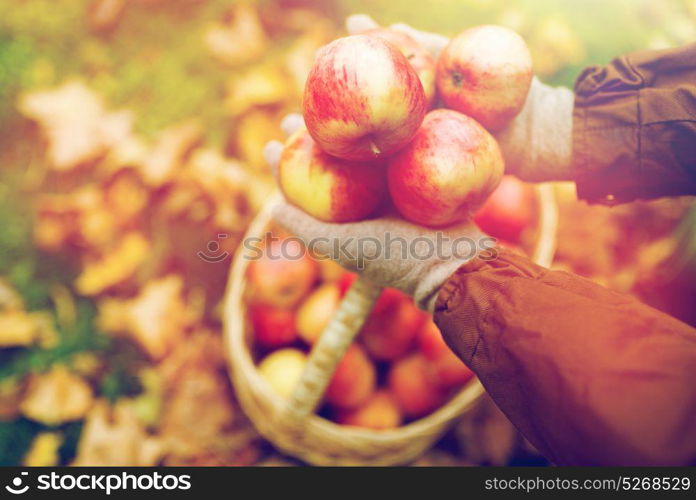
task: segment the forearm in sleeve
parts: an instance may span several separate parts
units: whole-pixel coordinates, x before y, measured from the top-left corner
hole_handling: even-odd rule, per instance
[[[573,169],[579,197],[588,201],[607,204],[659,197],[696,194],[696,43],[680,48],[657,51],[642,51],[617,58],[608,65],[587,68],[577,79],[573,124]]]
[[[613,292],[580,277],[564,272],[547,270],[510,251],[500,250],[498,258],[487,261],[476,259],[462,266],[448,281],[439,294],[435,309],[435,320],[451,348],[474,370],[493,399],[527,438],[555,463],[588,465],[687,464],[696,461],[696,388],[696,330],[625,295]]]

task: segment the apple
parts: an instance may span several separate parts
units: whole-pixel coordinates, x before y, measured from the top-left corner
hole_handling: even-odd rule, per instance
[[[325,283],[331,283],[338,282],[342,277],[345,271],[339,264],[332,260],[324,257],[320,257],[317,261],[318,262],[321,281]]]
[[[534,226],[538,217],[537,210],[537,200],[533,187],[512,176],[507,175],[503,178],[498,186],[475,215],[474,220],[483,231],[492,236],[506,240],[513,243],[519,243],[525,230]]]
[[[446,389],[461,386],[473,378],[474,374],[450,348],[446,344],[436,324],[430,319],[422,325],[418,335],[418,343],[420,350],[423,354],[431,363],[433,367],[437,378],[441,386]]]
[[[485,200],[498,184],[503,174],[504,162],[497,142],[485,129],[472,118],[452,110],[438,109],[428,113],[413,140],[409,145],[389,160],[388,175],[389,190],[394,204],[404,218],[421,225],[436,227],[447,226],[467,219]]]
[[[388,374],[388,388],[397,401],[404,414],[408,417],[415,418],[423,416],[431,412],[443,404],[445,400],[445,393],[440,384],[434,369],[422,353],[417,352],[399,360],[393,364]]]
[[[337,408],[354,408],[362,404],[373,394],[376,384],[376,368],[363,349],[358,344],[353,344],[349,348],[335,371],[326,391],[325,397],[327,402]]]
[[[356,274],[350,272],[344,271],[344,272],[339,279],[338,284],[341,296],[342,298],[346,294],[348,290],[353,284],[357,278]]]
[[[361,405],[353,409],[347,410],[339,410],[336,415],[336,421],[343,425],[355,426],[379,430],[395,428],[400,426],[403,419],[402,413],[394,396],[385,390],[378,390]]]
[[[372,36],[376,36],[387,42],[397,49],[404,55],[418,75],[424,91],[428,108],[432,107],[435,101],[436,92],[435,77],[436,61],[430,53],[408,34],[388,28],[376,28],[363,33]]]
[[[295,324],[295,312],[291,309],[271,306],[263,304],[254,304],[249,307],[249,315],[253,328],[254,339],[260,346],[268,348],[276,348],[288,345],[294,342],[298,336]]]
[[[318,51],[306,83],[303,102],[303,114],[308,131],[322,150],[334,156],[349,160],[366,160],[390,156],[408,143],[418,129],[427,109],[426,98],[419,77],[404,55],[385,41],[377,37],[361,34],[337,39]]]
[[[505,27],[492,25],[484,25],[468,29],[453,38],[442,52],[438,60],[436,72],[436,80],[438,92],[445,106],[471,116],[492,132],[499,130],[518,114],[524,105],[533,77],[531,55],[525,42],[517,33]]]
[[[387,196],[385,164],[380,159],[362,162],[345,160],[330,155],[321,150],[306,130],[302,128],[294,133],[287,141],[283,150],[278,169],[278,180],[280,187],[288,202],[299,207],[307,213],[321,220],[329,222],[345,222],[361,220],[371,215]]]
[[[385,361],[393,360],[402,356],[414,345],[419,328],[423,321],[425,316],[405,294],[393,289],[386,289],[382,293],[371,314],[366,321],[359,335],[360,340],[369,354],[376,360]]]
[[[276,394],[286,399],[290,397],[301,377],[307,362],[307,356],[302,351],[292,348],[284,348],[273,352],[264,358],[259,365],[258,370],[261,375]]]
[[[263,247],[259,249],[259,254],[250,263],[247,271],[250,299],[251,303],[261,303],[281,307],[293,307],[309,292],[318,276],[317,263],[308,256],[304,246],[296,239],[292,238],[272,239]]]
[[[296,329],[302,339],[310,345],[316,342],[330,321],[338,307],[341,299],[340,291],[337,285],[333,284],[326,284],[319,287],[315,290],[302,302],[297,311]]]

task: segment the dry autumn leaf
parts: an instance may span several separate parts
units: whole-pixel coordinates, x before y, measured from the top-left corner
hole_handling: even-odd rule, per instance
[[[279,65],[266,63],[251,68],[243,73],[230,78],[226,87],[226,97],[224,102],[227,109],[232,116],[238,116],[255,107],[280,104],[288,100],[288,78]]]
[[[207,28],[203,36],[204,42],[212,54],[221,61],[230,65],[238,65],[250,62],[260,57],[265,52],[268,42],[255,7],[247,4],[237,4],[230,10],[227,22],[214,24]]]
[[[38,122],[48,141],[48,156],[51,164],[57,171],[66,171],[84,163],[95,159],[104,153],[108,147],[130,132],[130,121],[127,114],[107,112],[100,97],[80,81],[71,81],[57,88],[24,94],[19,99],[19,109],[24,115]]]
[[[202,130],[200,123],[195,120],[190,120],[171,127],[161,132],[155,144],[147,153],[140,164],[138,164],[141,176],[147,185],[157,187],[171,180],[175,176],[176,170],[181,164],[186,153],[190,151],[201,138]]]
[[[191,465],[203,463],[223,465],[245,465],[257,458],[257,434],[235,405],[229,381],[225,375],[219,336],[208,330],[199,330],[193,334],[187,344],[182,344],[159,366],[165,385],[165,402],[158,434],[167,448],[166,465]]]
[[[95,295],[130,278],[146,257],[150,248],[148,241],[139,233],[133,232],[124,236],[115,248],[97,260],[89,261],[85,264],[82,272],[76,280],[75,285],[78,292],[85,295]]]
[[[54,365],[49,371],[41,374],[34,374],[29,377],[28,385],[20,406],[21,413],[28,418],[50,426],[83,418],[91,406],[93,401],[92,389],[83,379],[73,374],[64,365]]]
[[[23,465],[29,467],[49,467],[58,465],[59,459],[58,450],[63,442],[63,438],[60,433],[54,432],[42,432],[35,437],[28,451],[23,460]]]
[[[162,449],[158,440],[147,433],[145,427],[138,418],[132,400],[122,399],[112,407],[105,401],[101,400],[97,402],[87,416],[78,446],[77,455],[72,465],[79,466],[154,466],[160,461],[162,454]]]
[[[133,338],[152,359],[160,359],[167,355],[174,345],[180,342],[189,326],[197,319],[196,314],[184,298],[184,289],[182,277],[175,275],[171,275],[146,283],[134,299],[122,299],[106,298],[99,302],[98,308],[99,312],[97,323],[101,329],[109,333],[126,334]]]
[[[136,297],[128,303],[125,309],[127,331],[142,347],[147,354],[154,359],[160,359],[168,353],[172,347],[182,339],[192,319],[183,296],[183,280],[179,276],[171,275],[154,281],[148,282]]]
[[[38,325],[30,315],[24,311],[20,310],[9,310],[5,311],[0,311],[0,348],[8,347],[27,346],[33,344],[37,338],[39,333]]]

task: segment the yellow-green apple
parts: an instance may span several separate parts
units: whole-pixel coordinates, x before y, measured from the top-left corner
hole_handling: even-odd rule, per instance
[[[336,420],[339,424],[367,428],[378,430],[389,429],[399,427],[403,419],[402,413],[394,396],[385,390],[378,390],[361,405],[353,409],[345,410],[339,410],[336,414]]]
[[[371,215],[380,204],[387,198],[386,173],[384,162],[380,159],[362,162],[341,159],[330,155],[321,150],[306,130],[302,128],[292,135],[285,144],[278,168],[278,181],[281,189],[287,200],[318,219],[330,222],[345,222],[361,220]]]
[[[431,363],[441,386],[447,389],[463,385],[473,377],[473,373],[456,355],[446,344],[436,324],[430,319],[422,325],[418,335],[418,342],[420,350]]]
[[[433,368],[423,354],[417,352],[402,358],[392,365],[388,375],[388,386],[390,391],[394,396],[403,412],[407,417],[416,418],[426,415],[442,405],[445,400],[445,392],[441,386]]]
[[[479,207],[498,184],[503,174],[504,162],[497,142],[481,125],[472,118],[452,110],[438,109],[428,113],[412,142],[389,160],[388,175],[389,190],[395,206],[405,218],[422,225],[436,227],[451,225],[467,218]]]
[[[405,33],[387,28],[376,28],[363,33],[372,36],[376,36],[382,39],[396,48],[404,55],[418,75],[424,90],[428,109],[434,104],[436,92],[435,77],[436,62],[432,55],[414,39]]]
[[[314,290],[300,305],[297,311],[296,322],[296,328],[300,338],[309,344],[314,344],[318,339],[330,321],[340,302],[340,290],[336,284],[325,284]]]
[[[309,257],[304,247],[298,240],[290,238],[272,240],[258,250],[260,256],[250,262],[247,273],[251,303],[262,303],[282,307],[293,307],[307,294],[312,287],[317,277],[318,273],[316,262]]]
[[[306,125],[311,135],[322,149],[331,155],[350,160],[366,160],[389,156],[405,146],[416,132],[426,111],[426,98],[419,77],[407,59],[400,51],[378,37],[361,34],[338,39],[320,49],[316,56],[305,86],[303,105],[303,112]]]
[[[404,355],[414,344],[421,324],[425,316],[405,294],[394,289],[385,289],[382,293],[360,333],[359,338],[368,353],[376,360],[387,361],[396,359]]]
[[[296,328],[296,319],[295,310],[288,308],[271,306],[264,304],[254,304],[249,307],[249,315],[253,328],[254,339],[261,346],[267,348],[276,348],[288,345],[292,343],[297,339],[298,335]]]
[[[318,262],[320,273],[321,281],[325,283],[335,283],[339,281],[343,275],[345,271],[339,264],[332,260],[327,258],[319,258]]]
[[[445,106],[473,117],[489,130],[495,131],[500,129],[519,113],[525,102],[533,77],[531,55],[525,42],[517,33],[505,27],[492,25],[484,25],[468,29],[453,38],[441,53],[437,63],[436,78],[438,92]]]
[[[532,186],[510,175],[503,177],[499,185],[476,213],[474,220],[483,231],[497,238],[501,238],[510,242],[519,243],[524,230],[534,226],[537,218],[537,200]]]
[[[304,352],[293,348],[285,348],[275,351],[264,358],[259,365],[258,369],[260,374],[266,381],[275,393],[284,398],[289,398],[300,379],[307,362],[307,357]]]
[[[353,344],[349,348],[335,371],[327,389],[325,396],[327,402],[337,408],[354,408],[362,404],[373,394],[376,384],[376,368],[363,349],[358,344]]]

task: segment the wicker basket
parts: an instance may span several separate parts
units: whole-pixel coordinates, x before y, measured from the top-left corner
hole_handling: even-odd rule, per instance
[[[233,262],[224,303],[225,319],[224,331],[233,384],[242,407],[260,433],[278,448],[291,455],[315,465],[392,465],[412,461],[429,448],[450,426],[456,419],[470,408],[484,391],[478,380],[473,380],[443,406],[428,416],[398,428],[380,431],[339,425],[314,414],[333,372],[365,320],[382,290],[359,278],[349,290],[334,317],[312,350],[304,373],[292,397],[288,400],[282,399],[273,392],[257,370],[249,348],[249,338],[243,298],[248,260],[244,258],[245,251],[240,249]],[[536,244],[533,253],[533,260],[542,265],[550,265],[554,254],[557,219],[557,210],[551,185],[538,185],[537,189],[540,205]],[[271,210],[278,200],[275,196],[258,215],[248,230],[246,237],[261,236],[271,221]]]

